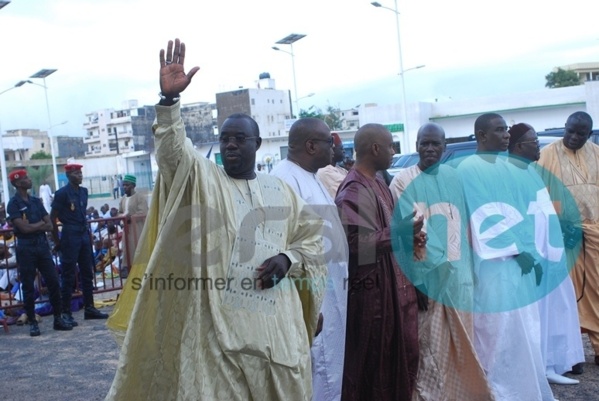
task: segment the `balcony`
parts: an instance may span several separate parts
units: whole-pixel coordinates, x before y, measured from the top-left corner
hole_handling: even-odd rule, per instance
[[[110,138],[114,138],[118,137],[119,139],[132,138],[133,135],[131,130],[127,131],[117,132],[116,137],[114,133],[110,133],[109,136]]]
[[[98,135],[94,135],[96,136],[88,136],[83,138],[83,140],[84,144],[88,144],[98,142],[100,141],[100,136]]]
[[[110,124],[117,124],[126,123],[131,121],[131,116],[127,115],[124,116],[114,117],[110,119],[109,125]]]
[[[94,128],[99,126],[98,122],[97,121],[95,122],[86,122],[83,124],[83,128],[85,129],[89,129]]]

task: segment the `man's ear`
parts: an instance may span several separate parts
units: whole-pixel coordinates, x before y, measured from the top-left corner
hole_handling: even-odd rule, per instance
[[[262,138],[260,137],[258,137],[256,141],[257,145],[256,144],[256,149],[257,151],[260,147],[262,142]]]
[[[376,156],[377,155],[379,154],[380,149],[380,145],[377,143],[373,143],[371,146],[371,153]]]
[[[310,155],[312,155],[316,153],[316,146],[314,142],[315,141],[309,140],[305,142],[305,148],[306,152]]]

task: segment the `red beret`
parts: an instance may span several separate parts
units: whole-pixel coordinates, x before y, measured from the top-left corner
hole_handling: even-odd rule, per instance
[[[8,176],[9,180],[9,181],[13,182],[14,181],[22,178],[27,176],[27,171],[23,169],[19,169],[17,170],[11,171]]]
[[[65,173],[66,172],[70,172],[80,170],[83,166],[79,164],[68,164],[64,166]]]

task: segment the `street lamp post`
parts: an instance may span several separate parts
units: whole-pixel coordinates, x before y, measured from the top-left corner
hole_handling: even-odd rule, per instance
[[[32,78],[39,78],[43,79],[43,89],[44,87],[46,105],[48,122],[48,135],[50,139],[51,150],[52,154],[53,167],[53,171],[55,186],[55,191],[59,189],[59,185],[58,178],[55,155],[54,142],[51,132],[52,125],[49,104],[48,98],[47,89],[45,78],[57,71],[57,69],[43,69],[29,77]],[[32,83],[34,82],[28,81],[24,81],[28,83]]]
[[[9,194],[7,172],[5,156],[3,144],[3,137],[2,132],[0,127],[0,162],[1,176],[3,187],[3,198],[2,200],[6,206],[8,202],[8,198]],[[6,6],[10,3],[10,0],[5,1],[0,1],[0,9]],[[19,86],[18,84],[14,86],[1,92],[0,91],[0,95]]]
[[[292,67],[293,77],[295,106],[296,112],[299,116],[299,111],[297,86],[295,69],[295,65],[293,47],[293,43],[307,36],[303,34],[297,34],[293,33],[278,41],[274,43],[279,44],[286,44],[290,46],[290,53],[275,46],[272,47],[272,49],[286,53],[291,55],[292,63]],[[293,110],[292,113],[293,116]]]
[[[55,187],[54,191],[58,190],[58,176],[57,172],[56,155],[54,141],[54,136],[50,134],[52,128],[55,127],[69,123],[67,122],[69,121],[64,121],[62,122],[49,127],[47,131],[48,137],[49,137],[52,159],[53,173],[55,181]]]
[[[394,8],[391,8],[384,6],[378,2],[375,1],[371,3],[374,7],[388,9],[396,14],[396,26],[398,46],[400,72],[399,73],[401,79],[402,91],[402,97],[404,117],[404,141],[406,145],[409,149],[408,126],[407,119],[408,121],[407,103],[405,82],[404,75],[403,62],[401,41],[400,34],[400,29],[399,16],[400,14],[398,10],[397,0],[394,0]]]
[[[3,143],[3,135],[0,127],[0,165],[2,177],[3,192],[2,203],[3,201],[6,207],[8,201],[9,193],[8,185],[7,170],[4,148]]]
[[[3,143],[3,135],[0,129],[0,166],[2,182],[3,196],[2,200],[6,205],[9,199],[9,195],[7,170],[6,161]],[[25,81],[20,81],[8,89],[1,91],[0,94],[1,95],[9,91],[19,87],[26,83]]]

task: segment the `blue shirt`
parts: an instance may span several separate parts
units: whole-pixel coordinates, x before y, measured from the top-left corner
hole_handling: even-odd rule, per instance
[[[87,209],[88,193],[87,188],[79,186],[77,191],[72,185],[68,184],[55,192],[52,204],[52,210],[56,210],[58,218],[63,225],[63,229],[67,226],[77,226],[81,228],[87,228],[86,209]]]
[[[7,206],[8,220],[12,222],[15,219],[20,218],[29,223],[33,224],[42,221],[43,217],[49,215],[45,209],[41,200],[35,196],[29,195],[29,199],[25,200],[17,194],[11,198]],[[40,232],[24,234],[20,232],[18,228],[13,223],[14,232],[18,239],[31,239],[38,238],[45,233],[40,231]]]

